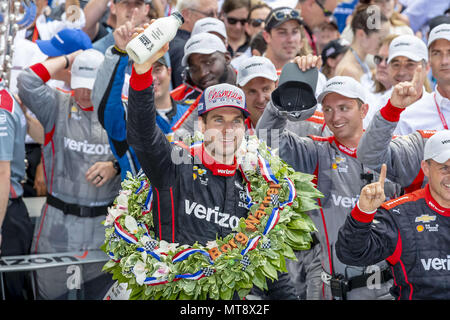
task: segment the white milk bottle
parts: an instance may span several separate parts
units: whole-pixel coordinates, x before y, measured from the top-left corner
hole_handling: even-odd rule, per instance
[[[139,64],[142,64],[158,51],[163,45],[172,40],[175,36],[179,27],[185,22],[182,16],[179,12],[173,12],[170,16],[157,19],[138,36],[129,42],[125,49],[132,60]]]

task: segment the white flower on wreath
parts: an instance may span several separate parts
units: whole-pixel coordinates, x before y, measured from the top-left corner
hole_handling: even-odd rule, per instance
[[[152,265],[156,268],[156,269],[154,273],[153,272],[152,277],[159,278],[157,279],[165,278],[168,274],[170,271],[170,270],[169,266],[165,263],[159,262],[157,262]]]
[[[209,241],[206,243],[206,247],[207,249],[211,249],[217,247],[218,247],[218,245],[216,241],[215,240],[213,241]]]
[[[138,232],[138,225],[136,220],[132,217],[128,215],[125,218],[125,226],[128,230],[130,233],[135,234]]]
[[[179,244],[180,243],[168,243],[167,241],[163,240],[161,240],[159,244],[159,247],[154,251],[158,254],[165,253],[167,254],[170,251],[175,252]]]
[[[139,285],[143,285],[144,282],[147,276],[146,275],[146,264],[141,261],[137,261],[135,265],[133,267],[133,272],[135,276],[136,280],[136,281]]]
[[[258,157],[256,153],[254,153],[248,152],[246,155],[242,164],[242,169],[245,171],[255,171],[256,168],[258,164]]]
[[[114,207],[108,207],[108,214],[105,221],[104,225],[107,226],[112,225],[116,218],[122,215],[123,213],[123,211],[118,209]]]
[[[129,195],[126,191],[132,192],[129,190],[122,190],[117,198],[117,208],[125,212],[128,212],[128,199]]]

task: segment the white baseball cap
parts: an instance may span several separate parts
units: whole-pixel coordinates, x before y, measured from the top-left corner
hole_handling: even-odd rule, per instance
[[[450,41],[450,24],[440,24],[432,29],[429,35],[428,42],[428,49],[434,40],[443,39]]]
[[[94,49],[89,49],[82,52],[76,56],[72,65],[71,72],[71,88],[73,89],[82,88],[93,89],[94,84],[96,77],[98,69],[103,62],[105,56],[100,52]]]
[[[220,20],[216,18],[210,17],[206,17],[201,19],[200,19],[195,22],[193,29],[191,33],[191,36],[201,33],[206,32],[215,32],[227,39],[227,36],[225,24]]]
[[[427,48],[425,44],[422,40],[417,37],[413,35],[401,35],[392,40],[391,44],[389,46],[389,56],[387,62],[388,63],[394,58],[400,56],[404,56],[412,60],[417,62],[423,60],[428,61],[428,53]]]
[[[184,49],[184,55],[182,59],[182,66],[186,66],[189,57],[192,53],[207,54],[211,54],[217,51],[223,53],[227,52],[225,45],[221,39],[217,36],[207,32],[203,32],[192,36],[189,39],[186,43]]]
[[[273,81],[277,81],[278,77],[276,69],[272,62],[267,58],[259,56],[252,56],[242,61],[238,69],[237,74],[237,78],[236,83],[241,87],[247,84],[251,80],[258,77],[262,77]]]
[[[443,130],[437,132],[430,138],[428,140],[425,145],[424,150],[424,160],[432,159],[439,163],[444,163],[450,159],[450,130]]]
[[[319,94],[318,98],[318,102],[321,104],[326,95],[333,92],[349,98],[360,99],[364,103],[366,103],[365,91],[362,85],[358,81],[351,77],[345,76],[335,76],[327,81],[325,85],[324,90]]]

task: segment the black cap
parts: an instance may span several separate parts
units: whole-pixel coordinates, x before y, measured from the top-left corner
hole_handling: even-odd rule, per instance
[[[299,11],[296,10],[289,7],[279,7],[271,10],[265,21],[265,30],[270,33],[270,30],[279,26],[283,23],[290,20],[294,20],[303,25],[303,21],[300,15]]]
[[[277,89],[272,92],[272,100],[274,104],[280,108],[280,110],[287,112],[297,120],[305,120],[313,115],[317,102],[315,94],[318,78],[318,72],[317,68],[311,68],[304,72],[300,69],[296,63],[287,63],[283,68],[280,77]],[[295,114],[301,111],[301,118],[297,118]]]
[[[431,19],[428,23],[429,29],[430,31],[437,26],[441,24],[450,24],[450,16],[444,15],[440,15],[442,16],[437,16]]]
[[[328,58],[334,58],[338,56],[339,54],[344,53],[348,50],[349,46],[349,44],[346,40],[342,39],[337,39],[329,42],[325,45],[323,49],[321,54],[323,63],[325,65]]]

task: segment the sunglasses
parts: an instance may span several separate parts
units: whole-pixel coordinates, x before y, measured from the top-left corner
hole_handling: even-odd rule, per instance
[[[282,10],[278,11],[273,11],[271,17],[273,17],[277,20],[280,21],[288,19],[298,19],[300,15],[298,11],[294,10],[290,10],[288,13],[286,10]]]
[[[203,11],[191,8],[189,8],[189,10],[199,13],[205,16],[206,17],[212,17],[216,18],[218,17],[218,13],[214,11],[205,12]]]
[[[239,19],[230,17],[226,17],[228,23],[232,25],[234,25],[238,23],[238,21],[241,25],[245,25],[245,24],[247,21],[247,19]]]
[[[249,22],[252,26],[256,28],[256,27],[260,27],[263,22],[264,24],[265,20],[263,19],[250,19]]]
[[[383,62],[387,63],[388,57],[384,57],[379,55],[375,55],[374,58],[374,63],[377,65],[381,64]]]
[[[332,12],[328,10],[325,8],[324,7],[319,1],[320,0],[315,0],[316,4],[321,8],[325,17],[328,17],[332,15]]]

